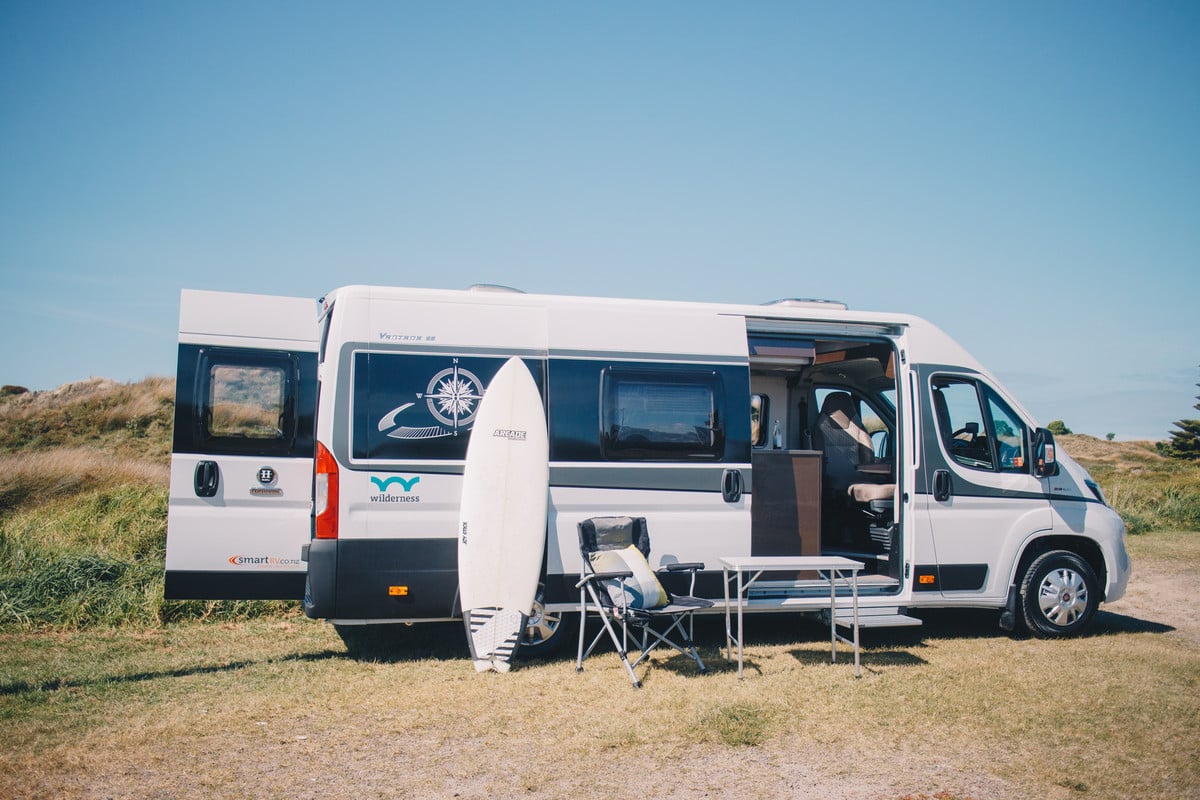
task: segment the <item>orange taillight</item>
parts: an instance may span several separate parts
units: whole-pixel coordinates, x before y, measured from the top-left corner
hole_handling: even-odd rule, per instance
[[[339,466],[333,456],[325,446],[318,441],[316,447],[314,501],[315,529],[314,534],[317,539],[338,539]]]

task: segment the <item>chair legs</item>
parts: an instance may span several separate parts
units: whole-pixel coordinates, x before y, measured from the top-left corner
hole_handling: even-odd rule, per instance
[[[622,622],[622,635],[619,639],[610,619],[610,614],[602,610],[598,614],[602,623],[602,627],[585,650],[584,645],[586,630],[587,611],[584,591],[590,593],[596,609],[604,609],[593,585],[588,582],[581,590],[578,654],[576,668],[577,673],[583,671],[583,660],[590,655],[606,632],[614,645],[629,675],[634,688],[641,688],[642,685],[628,659],[628,626]]]
[[[672,620],[665,630],[659,631],[653,627],[653,617],[638,625],[641,630],[640,642],[636,642],[640,651],[638,658],[631,663],[628,656],[631,621],[632,617],[630,609],[607,609],[601,603],[594,586],[590,583],[581,588],[579,635],[576,671],[582,672],[584,659],[591,654],[597,645],[606,634],[612,642],[635,688],[641,688],[641,682],[634,671],[659,645],[666,645],[695,662],[701,674],[707,674],[707,669],[699,655],[690,633],[692,613],[656,615]],[[585,648],[587,609],[587,598],[584,591],[589,592],[603,627]],[[621,635],[617,634],[613,619],[620,623]],[[677,633],[678,642],[670,638],[673,632]]]
[[[634,668],[642,662],[649,654],[661,644],[665,644],[681,654],[690,658],[696,663],[701,674],[707,674],[707,669],[700,657],[689,632],[684,626],[685,618],[688,623],[687,628],[691,627],[691,613],[671,616],[671,624],[661,633],[654,629],[649,622],[643,627],[642,646],[642,652],[638,659],[633,663]],[[668,638],[672,631],[678,631],[681,643]],[[655,641],[649,643],[649,637],[653,637]]]

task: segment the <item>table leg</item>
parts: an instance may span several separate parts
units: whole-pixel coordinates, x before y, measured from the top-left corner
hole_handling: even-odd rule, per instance
[[[853,598],[853,627],[854,651],[855,673],[856,678],[861,678],[860,655],[858,591],[857,584],[858,571],[856,570],[851,572],[851,578]]]
[[[737,619],[738,667],[738,678],[742,680],[743,674],[743,638],[744,634],[743,623],[743,570],[737,569]]]
[[[831,636],[831,663],[836,663],[836,642],[837,638],[836,629],[836,583],[838,572],[831,569],[829,573],[830,587],[830,614]]]
[[[726,648],[727,664],[732,662],[732,642],[729,587],[729,569],[727,565],[723,569],[724,596],[725,604],[725,618]]]

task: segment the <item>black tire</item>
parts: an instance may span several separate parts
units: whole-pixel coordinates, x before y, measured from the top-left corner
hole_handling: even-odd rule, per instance
[[[1101,588],[1097,576],[1088,562],[1073,552],[1062,550],[1053,550],[1043,554],[1033,561],[1025,572],[1021,585],[1021,606],[1026,627],[1037,638],[1067,638],[1080,635],[1095,615],[1100,599]]]

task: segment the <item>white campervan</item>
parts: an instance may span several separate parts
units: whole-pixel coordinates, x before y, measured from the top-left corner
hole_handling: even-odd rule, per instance
[[[457,619],[456,525],[465,452],[478,402],[496,371],[513,355],[526,360],[544,398],[550,442],[550,498],[541,588],[527,638],[532,645],[554,642],[563,614],[578,608],[578,522],[615,513],[647,518],[656,562],[704,562],[695,594],[722,598],[720,558],[749,555],[844,555],[867,564],[859,583],[864,626],[914,622],[906,610],[938,606],[996,608],[1006,629],[1022,621],[1036,636],[1074,636],[1088,624],[1100,602],[1121,598],[1130,572],[1122,522],[1089,477],[979,363],[937,327],[909,315],[849,311],[840,303],[788,300],[757,306],[529,295],[492,286],[457,291],[348,286],[316,301],[184,290],[181,301],[176,417],[168,530],[166,592],[170,598],[302,598],[306,614],[346,625]],[[786,579],[756,583],[752,607],[799,609],[828,606],[827,595],[809,582]]]

